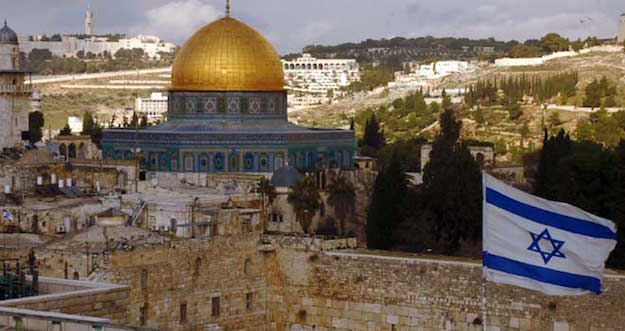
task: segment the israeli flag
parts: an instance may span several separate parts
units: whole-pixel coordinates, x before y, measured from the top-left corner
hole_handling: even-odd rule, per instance
[[[13,215],[8,211],[6,210],[2,210],[2,215],[3,219],[5,219],[9,221],[13,221],[14,219]]]
[[[593,215],[573,206],[536,197],[509,186],[483,172],[483,272],[485,280],[512,285],[539,291],[549,295],[579,295],[590,292],[600,294],[605,261],[618,242],[614,223],[606,219]]]

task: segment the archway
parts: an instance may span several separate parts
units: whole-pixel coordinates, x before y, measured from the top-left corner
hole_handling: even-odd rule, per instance
[[[68,157],[72,159],[76,158],[76,145],[73,143],[71,143],[68,148]]]
[[[66,145],[64,144],[60,144],[59,149],[59,155],[63,156],[64,157],[65,157],[67,152],[66,147]]]

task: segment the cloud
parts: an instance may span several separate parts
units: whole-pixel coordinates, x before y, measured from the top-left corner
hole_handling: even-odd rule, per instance
[[[161,6],[150,9],[146,12],[146,22],[134,26],[131,31],[136,34],[153,34],[165,39],[180,43],[187,39],[197,29],[217,19],[220,13],[211,5],[199,0],[181,0],[170,2]]]
[[[335,25],[327,20],[321,20],[306,24],[297,34],[301,41],[308,43],[317,41],[325,35],[335,29]]]

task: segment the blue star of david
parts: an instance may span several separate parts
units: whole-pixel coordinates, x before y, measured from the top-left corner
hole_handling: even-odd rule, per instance
[[[552,257],[557,257],[566,259],[565,255],[559,250],[563,247],[565,242],[563,241],[553,239],[549,232],[546,228],[541,234],[537,234],[530,232],[533,241],[531,245],[526,249],[536,252],[540,254],[545,264],[548,264]],[[539,244],[542,239],[548,240],[553,248],[554,249],[550,252],[543,251],[543,250]]]

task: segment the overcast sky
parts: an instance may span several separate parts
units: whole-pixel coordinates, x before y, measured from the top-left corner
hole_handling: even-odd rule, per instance
[[[232,0],[232,15],[260,30],[274,45],[281,54],[300,51],[303,46],[311,44],[336,44],[344,42],[356,42],[369,38],[413,37],[426,35],[480,38],[494,37],[502,40],[537,38],[549,32],[557,32],[567,37],[574,38],[594,35],[604,38],[616,36],[618,16],[625,11],[625,0],[306,0]],[[193,31],[223,15],[225,0],[90,0],[95,12],[95,33],[152,34],[181,45]],[[83,19],[89,0],[0,0],[0,13],[18,33],[82,33],[84,29]]]

